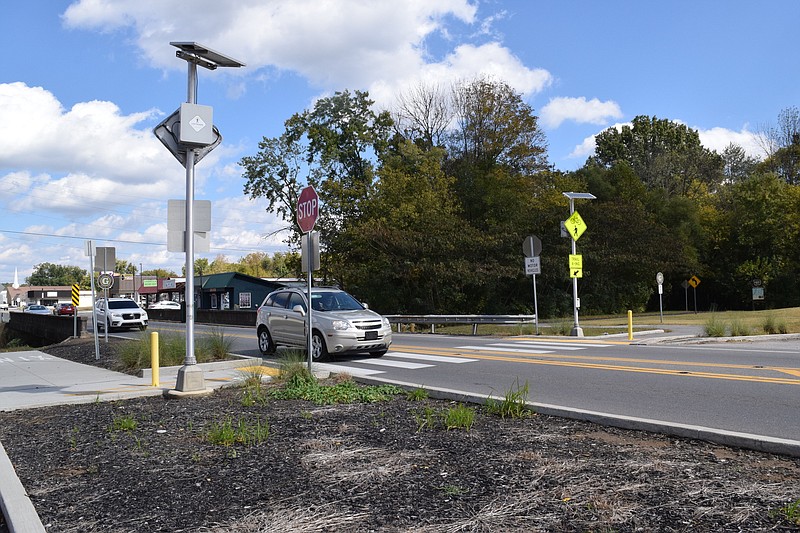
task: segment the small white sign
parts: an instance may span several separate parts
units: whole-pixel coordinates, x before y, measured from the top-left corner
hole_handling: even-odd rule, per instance
[[[541,274],[540,257],[536,256],[534,257],[525,257],[525,275],[536,275]]]

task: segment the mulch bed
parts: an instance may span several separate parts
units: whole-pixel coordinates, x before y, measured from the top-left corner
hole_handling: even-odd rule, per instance
[[[124,531],[277,532],[335,531],[339,532],[676,531],[798,531],[780,509],[800,498],[800,460],[654,434],[601,427],[583,422],[538,415],[517,419],[502,419],[478,408],[472,429],[446,429],[441,422],[420,430],[421,422],[456,405],[438,400],[412,401],[401,395],[388,402],[322,406],[308,402],[271,400],[244,406],[242,389],[227,388],[205,397],[168,400],[156,397],[0,413],[0,437],[48,532]],[[269,423],[269,437],[260,444],[214,445],[207,438],[212,427],[228,421],[249,425]],[[42,349],[48,353],[94,364],[93,343],[74,343]],[[121,421],[136,421],[135,430],[118,429]]]

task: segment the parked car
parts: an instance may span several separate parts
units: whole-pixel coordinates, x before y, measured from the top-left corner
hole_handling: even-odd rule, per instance
[[[54,306],[53,314],[60,316],[67,315],[71,316],[75,314],[75,307],[70,303],[61,303]]]
[[[148,309],[154,310],[161,309],[169,309],[180,310],[182,305],[178,302],[170,300],[160,300],[162,301],[155,302],[149,305]]]
[[[33,314],[49,315],[53,313],[49,310],[46,306],[37,304],[33,304],[25,307],[23,311],[26,313]]]
[[[312,312],[312,361],[322,361],[335,354],[354,353],[368,353],[374,357],[381,357],[386,353],[392,341],[391,325],[387,319],[370,310],[345,291],[329,288],[311,288]],[[270,293],[258,309],[256,322],[259,350],[266,355],[273,353],[278,345],[306,349],[307,343],[305,328],[307,312],[306,290],[294,288],[285,288]]]
[[[95,306],[96,318],[96,322],[99,329],[104,329],[107,327],[109,331],[114,328],[138,328],[141,330],[146,330],[148,323],[148,314],[135,301],[129,298],[102,298],[97,301]]]

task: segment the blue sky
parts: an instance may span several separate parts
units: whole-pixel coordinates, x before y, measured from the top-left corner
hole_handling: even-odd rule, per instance
[[[89,268],[85,239],[116,248],[116,256],[146,269],[168,268],[180,273],[185,257],[167,251],[167,199],[185,199],[185,170],[152,134],[152,128],[187,99],[187,68],[169,41],[196,41],[248,64],[243,69],[198,70],[198,103],[211,106],[224,142],[197,166],[196,199],[212,200],[211,252],[196,257],[224,256],[233,261],[251,252],[285,251],[283,223],[265,211],[266,202],[246,199],[238,161],[257,152],[259,139],[279,135],[287,118],[337,90],[368,90],[379,108],[391,109],[402,91],[422,81],[447,86],[458,80],[488,75],[508,82],[533,108],[547,137],[549,161],[559,170],[576,170],[592,152],[594,134],[643,114],[678,121],[698,130],[705,146],[721,152],[731,141],[762,158],[756,134],[776,124],[780,110],[797,105],[800,70],[796,53],[800,3],[792,0],[756,2],[733,0],[650,2],[641,1],[501,0],[241,0],[235,2],[156,0],[29,0],[25,2],[3,1],[0,38],[4,59],[0,74],[0,282],[11,282],[16,268],[21,282],[42,261]]]

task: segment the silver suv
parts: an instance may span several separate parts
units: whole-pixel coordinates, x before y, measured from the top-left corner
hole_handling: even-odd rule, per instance
[[[392,341],[391,325],[387,319],[370,310],[345,291],[331,288],[312,288],[311,294],[312,308],[312,360],[319,361],[327,359],[329,355],[347,353],[368,353],[374,357],[380,357],[386,353]],[[259,348],[262,354],[273,354],[278,345],[305,348],[308,344],[305,330],[307,309],[306,290],[287,288],[270,293],[258,309],[256,322]]]
[[[127,298],[101,298],[95,303],[97,324],[99,329],[105,329],[107,326],[109,331],[113,328],[137,328],[141,330],[146,330],[148,323],[148,315],[134,300]]]

